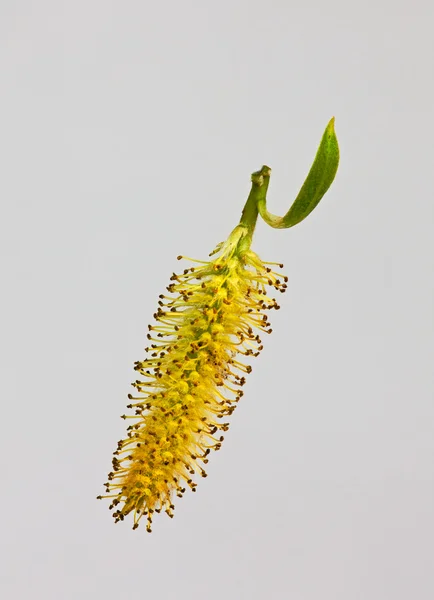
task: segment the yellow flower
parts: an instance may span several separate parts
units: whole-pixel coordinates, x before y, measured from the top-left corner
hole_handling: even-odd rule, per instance
[[[179,275],[174,274],[165,294],[160,296],[159,307],[154,316],[155,324],[148,326],[150,346],[146,350],[149,357],[134,365],[141,378],[133,383],[137,391],[128,407],[134,411],[134,415],[122,417],[132,421],[126,439],[120,441],[113,457],[113,470],[106,485],[108,497],[112,498],[113,515],[116,522],[133,511],[135,529],[144,514],[147,518],[147,530],[151,531],[153,513],[163,510],[172,518],[174,509],[173,495],[182,496],[188,486],[195,492],[194,474],[206,477],[205,467],[211,450],[219,450],[229,424],[222,419],[232,414],[242,394],[246,375],[252,367],[244,362],[244,357],[257,356],[262,348],[260,332],[272,333],[265,311],[280,306],[266,293],[266,286],[272,286],[281,292],[285,292],[287,278],[277,274],[250,249],[239,251],[239,244],[248,234],[247,227],[237,226],[225,244],[220,244],[214,259],[186,269]]]
[[[104,495],[97,498],[110,498],[115,522],[122,521],[126,515],[133,512],[134,530],[145,515],[149,533],[154,513],[163,510],[173,518],[174,496],[182,497],[187,487],[196,491],[195,475],[206,477],[205,467],[211,450],[219,450],[230,424],[223,420],[233,413],[243,393],[242,388],[251,369],[246,360],[259,354],[263,347],[260,335],[272,331],[265,311],[280,308],[276,301],[268,296],[267,286],[284,293],[288,279],[271,269],[277,263],[264,263],[250,248],[258,214],[273,228],[287,228],[299,223],[313,210],[332,182],[337,169],[339,154],[332,118],[325,132],[310,172],[296,200],[286,215],[280,218],[269,213],[266,208],[266,196],[271,170],[265,166],[252,176],[252,188],[238,225],[226,241],[213,250],[210,261],[195,261],[179,275],[173,274],[166,294],[160,295],[154,325],[149,325],[147,357],[135,363],[135,369],[141,377],[132,384],[136,390],[128,407],[134,413],[121,417],[130,422],[126,438],[118,442]]]

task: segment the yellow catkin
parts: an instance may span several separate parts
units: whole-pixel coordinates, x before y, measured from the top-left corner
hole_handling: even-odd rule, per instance
[[[195,475],[206,477],[205,467],[211,450],[219,450],[229,424],[223,420],[232,414],[244,391],[245,375],[251,371],[251,366],[245,363],[245,357],[256,356],[262,351],[261,332],[272,333],[265,311],[279,307],[275,300],[267,296],[268,285],[281,292],[285,292],[287,278],[276,273],[250,249],[240,250],[240,240],[247,234],[244,226],[238,226],[226,242],[218,246],[210,262],[196,261],[198,266],[186,268],[181,275],[173,274],[166,294],[160,295],[154,325],[149,325],[147,359],[135,363],[135,369],[141,378],[132,383],[137,392],[129,396],[132,415],[122,415],[129,423],[127,437],[119,442],[113,458],[113,470],[109,473],[105,497],[111,498],[114,519],[117,523],[132,511],[135,529],[144,515],[147,520],[147,530],[151,531],[153,514],[162,510],[173,518],[174,496],[182,497],[187,487],[196,491]]]

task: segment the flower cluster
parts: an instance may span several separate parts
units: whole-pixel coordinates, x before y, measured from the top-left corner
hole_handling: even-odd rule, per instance
[[[111,498],[111,508],[116,523],[133,511],[134,530],[143,516],[147,518],[147,530],[151,531],[153,515],[163,510],[172,518],[174,509],[174,495],[182,497],[187,487],[196,491],[195,475],[206,477],[205,467],[211,450],[219,450],[229,425],[224,419],[232,414],[243,394],[242,388],[252,367],[245,363],[245,357],[257,356],[263,348],[260,333],[272,333],[266,311],[280,306],[266,294],[268,285],[281,292],[285,292],[287,278],[273,271],[273,263],[265,263],[249,248],[240,243],[247,234],[246,228],[240,225],[233,231],[228,240],[217,247],[209,261],[191,261],[198,265],[185,269],[181,275],[173,274],[167,293],[160,295],[154,325],[149,325],[147,359],[135,363],[135,369],[141,377],[132,384],[137,392],[129,395],[131,414],[121,416],[129,422],[127,437],[119,442],[113,458],[113,467],[108,476],[104,498]]]

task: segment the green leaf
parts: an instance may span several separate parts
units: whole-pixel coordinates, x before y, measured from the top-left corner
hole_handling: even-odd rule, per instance
[[[314,161],[307,177],[296,199],[288,211],[283,217],[279,217],[268,212],[266,206],[266,201],[265,196],[258,201],[258,209],[261,216],[267,224],[275,228],[286,228],[291,227],[299,223],[303,220],[310,214],[320,201],[329,188],[335,177],[339,162],[339,148],[337,138],[334,129],[334,118],[332,118],[328,124],[322,138]]]

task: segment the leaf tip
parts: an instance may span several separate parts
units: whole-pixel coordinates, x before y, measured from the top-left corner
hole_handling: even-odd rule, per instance
[[[331,134],[335,133],[334,132],[335,117],[333,116],[330,120],[327,126],[327,131]]]

